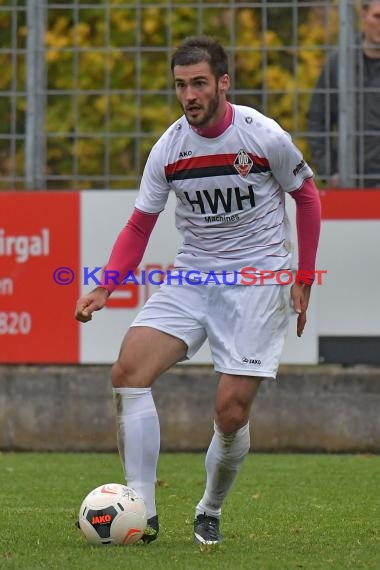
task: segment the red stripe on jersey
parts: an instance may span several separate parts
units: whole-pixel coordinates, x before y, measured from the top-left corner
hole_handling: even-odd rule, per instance
[[[380,220],[380,189],[367,190],[361,189],[343,189],[339,190],[328,190],[320,192],[322,211],[322,219],[339,220]]]
[[[197,168],[202,168],[216,166],[228,166],[233,165],[238,153],[232,154],[222,154],[199,156],[182,159],[170,164],[165,167],[165,175],[170,177],[175,172]],[[266,158],[257,156],[251,153],[247,153],[253,162],[255,164],[269,168],[269,163]]]

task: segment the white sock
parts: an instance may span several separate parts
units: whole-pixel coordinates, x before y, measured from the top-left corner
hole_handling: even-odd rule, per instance
[[[117,419],[117,435],[119,452],[124,468],[127,485],[135,489],[144,499],[147,509],[147,515],[149,519],[156,514],[155,495],[156,471],[160,445],[160,430],[158,416],[151,392],[151,388],[113,388]]]
[[[214,423],[214,434],[207,452],[205,460],[205,464],[207,475],[206,489],[202,498],[196,507],[196,516],[205,513],[210,516],[220,517],[222,504],[228,493],[239,471],[243,461],[249,450],[250,446],[249,422],[247,424],[232,434],[225,435]]]

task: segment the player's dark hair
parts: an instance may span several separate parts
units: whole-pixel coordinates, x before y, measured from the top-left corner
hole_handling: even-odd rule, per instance
[[[176,49],[171,58],[171,70],[173,74],[175,65],[185,66],[197,64],[203,62],[207,62],[212,72],[216,79],[228,73],[228,57],[226,52],[219,42],[214,38],[203,36],[193,36],[185,39]]]

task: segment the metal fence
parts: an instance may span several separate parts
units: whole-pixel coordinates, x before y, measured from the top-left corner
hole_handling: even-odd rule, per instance
[[[173,89],[169,66],[171,51],[185,36],[203,34],[219,37],[229,53],[232,84],[230,96],[232,102],[250,105],[278,120],[292,135],[312,165],[318,161],[313,150],[313,142],[319,153],[318,175],[321,184],[329,184],[334,169],[339,168],[340,184],[347,186],[379,185],[380,173],[366,173],[364,136],[378,137],[375,124],[369,126],[360,121],[366,89],[358,60],[362,50],[355,0],[283,1],[242,2],[237,0],[195,2],[158,0],[154,2],[129,0],[87,1],[0,0],[0,57],[2,73],[0,77],[0,189],[117,189],[137,188],[150,147],[172,120],[180,114]],[[337,86],[333,82],[314,88],[327,56],[333,49],[338,52]],[[316,104],[323,114],[322,125],[307,119],[312,93],[321,96]],[[335,124],[330,116],[334,100],[338,100],[338,119]],[[376,86],[371,94],[380,99],[380,90]],[[331,164],[335,152],[339,165]]]

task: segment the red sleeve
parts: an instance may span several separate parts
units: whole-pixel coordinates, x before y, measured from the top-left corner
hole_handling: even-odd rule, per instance
[[[300,189],[290,193],[296,203],[296,221],[297,227],[299,259],[298,264],[299,271],[305,271],[305,273],[311,275],[310,284],[314,281],[315,264],[320,232],[321,216],[321,205],[318,190],[312,178],[308,178],[303,184]]]
[[[141,211],[135,208],[129,220],[118,236],[114,244],[111,255],[104,272],[101,281],[101,286],[106,288],[110,294],[125,277],[129,271],[133,271],[137,268],[141,261],[148,243],[149,238],[158,218],[159,214],[149,214]],[[109,274],[113,270],[114,274]]]

